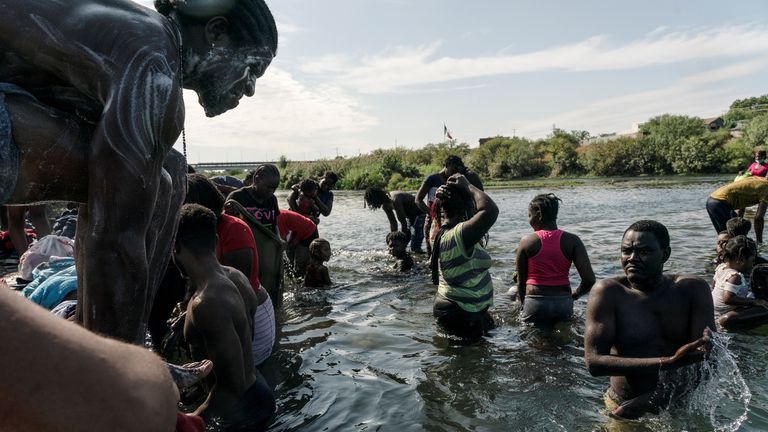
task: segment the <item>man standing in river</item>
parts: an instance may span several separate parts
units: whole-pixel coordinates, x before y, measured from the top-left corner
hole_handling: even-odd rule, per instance
[[[625,418],[637,418],[647,412],[655,412],[664,407],[691,385],[678,372],[681,367],[703,360],[709,345],[710,329],[714,329],[714,309],[708,284],[700,277],[663,274],[663,266],[670,256],[669,235],[665,226],[656,221],[642,220],[631,225],[624,233],[621,245],[621,263],[625,276],[603,279],[594,286],[588,303],[584,341],[586,366],[593,376],[610,376],[610,386],[605,395],[606,404],[613,415]],[[658,384],[661,370],[670,371],[675,388],[662,388]]]

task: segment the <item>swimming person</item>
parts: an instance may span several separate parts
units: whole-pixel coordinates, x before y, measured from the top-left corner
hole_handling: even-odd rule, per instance
[[[184,157],[171,149],[184,128],[185,110],[181,87],[196,91],[207,116],[214,117],[236,107],[243,96],[253,96],[256,81],[265,71],[277,51],[277,29],[264,0],[236,0],[215,3],[155,0],[156,11],[128,0],[71,0],[63,2],[44,0],[0,0],[0,124],[0,147],[3,177],[0,183],[0,203],[19,204],[59,200],[81,203],[76,239],[78,272],[82,285],[78,293],[78,316],[89,329],[133,342],[143,342],[152,299],[169,260],[178,212],[184,198],[186,169]]]
[[[707,351],[710,338],[710,329],[714,330],[714,310],[709,286],[702,278],[663,273],[663,265],[670,257],[669,234],[665,226],[656,221],[642,220],[632,224],[624,233],[621,244],[621,265],[626,275],[599,280],[593,288],[587,306],[584,342],[586,366],[592,376],[610,376],[610,386],[605,395],[605,403],[614,415],[626,418],[637,418],[647,412],[655,412],[665,407],[663,401],[669,401],[669,389],[659,387],[659,371],[664,370],[672,371],[683,366],[702,361]]]
[[[382,189],[377,187],[368,187],[364,194],[364,203],[372,210],[382,208],[387,216],[390,227],[390,232],[394,232],[398,231],[398,221],[400,226],[399,231],[405,233],[409,238],[411,251],[415,253],[423,253],[422,246],[424,235],[424,229],[425,213],[417,204],[413,195],[400,191],[393,191],[388,193]]]
[[[436,190],[436,199],[435,208],[439,215],[444,214],[445,219],[437,235],[431,261],[433,283],[438,286],[433,312],[439,327],[447,333],[467,339],[478,339],[495,325],[487,309],[493,304],[493,286],[489,270],[492,263],[491,257],[479,243],[496,221],[498,214],[498,208],[492,199],[482,191],[469,183],[466,177],[460,174],[449,176],[447,183]]]
[[[518,299],[523,304],[522,315],[523,321],[540,325],[549,325],[557,322],[570,320],[573,313],[573,301],[588,293],[595,282],[595,278],[586,249],[578,236],[558,229],[557,220],[560,199],[551,193],[538,195],[531,201],[528,207],[529,224],[535,232],[522,238],[517,250],[516,266],[518,274]],[[581,278],[578,288],[572,293],[569,278],[569,270],[573,262]]]
[[[748,177],[748,178],[724,185],[711,193],[706,202],[706,209],[717,233],[727,229],[726,222],[730,219],[737,216],[743,217],[745,208],[754,205],[758,205],[753,224],[757,242],[761,244],[764,224],[764,218],[768,204],[768,180],[764,177]]]
[[[226,430],[262,430],[275,411],[275,399],[255,366],[252,349],[253,313],[249,311],[255,309],[256,298],[246,277],[240,272],[230,267],[222,267],[215,254],[217,218],[211,210],[196,204],[186,204],[182,207],[178,230],[173,250],[173,259],[179,269],[189,280],[187,313],[183,336],[189,344],[194,360],[210,359],[213,363],[214,383],[207,398],[194,412],[210,422],[214,420]]]
[[[727,329],[752,327],[763,324],[768,323],[768,301],[761,299],[756,299],[750,289],[747,277],[752,271],[757,254],[757,249],[754,241],[743,235],[739,235],[730,239],[725,245],[722,253],[723,263],[716,268],[714,276],[714,287],[712,291],[712,296],[715,310],[720,316],[717,323]]]

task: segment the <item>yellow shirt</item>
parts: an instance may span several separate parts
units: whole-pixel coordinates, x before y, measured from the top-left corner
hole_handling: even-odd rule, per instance
[[[748,177],[748,178],[730,183],[721,187],[713,192],[710,197],[714,199],[727,202],[733,209],[741,209],[758,204],[762,201],[768,201],[768,179],[761,177]]]

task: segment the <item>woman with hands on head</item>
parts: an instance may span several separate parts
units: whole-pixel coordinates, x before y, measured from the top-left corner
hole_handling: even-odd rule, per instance
[[[483,191],[470,184],[466,177],[460,174],[454,174],[448,178],[447,184],[437,188],[435,205],[436,213],[441,220],[442,224],[435,240],[435,244],[431,259],[433,283],[438,286],[433,312],[439,327],[450,334],[468,339],[478,339],[494,326],[493,320],[488,312],[489,307],[493,304],[493,287],[489,271],[492,262],[490,256],[481,245],[480,241],[494,224],[498,216],[498,208],[492,199]]]

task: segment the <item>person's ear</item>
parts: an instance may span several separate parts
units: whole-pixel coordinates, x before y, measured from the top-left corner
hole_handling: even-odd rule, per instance
[[[212,18],[206,23],[205,32],[206,42],[212,46],[228,46],[230,42],[229,31],[229,21],[224,17],[218,16],[213,18]]]
[[[667,246],[669,247],[664,248],[662,252],[663,252],[662,262],[665,263],[667,262],[671,255],[671,247]]]

